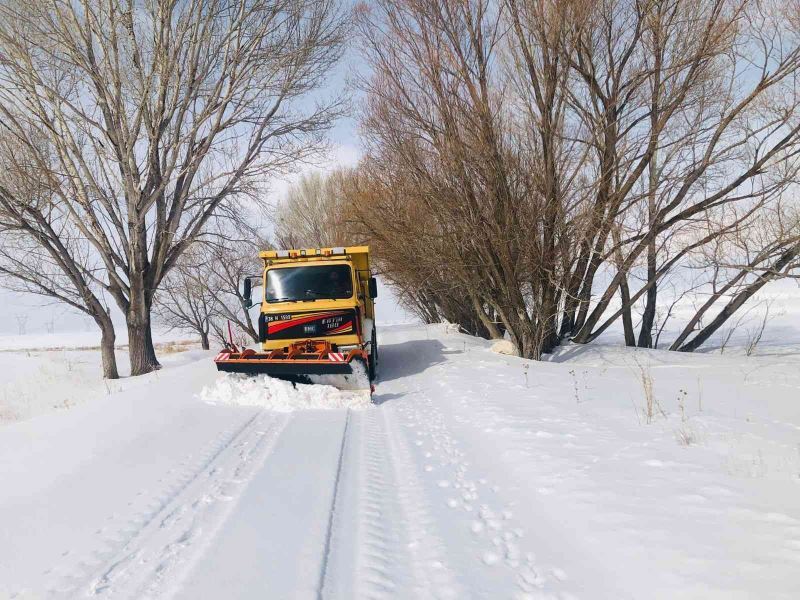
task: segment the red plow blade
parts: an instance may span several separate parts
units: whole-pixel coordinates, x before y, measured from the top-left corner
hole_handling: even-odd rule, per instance
[[[214,361],[219,371],[248,374],[264,374],[294,381],[306,382],[313,381],[313,376],[338,375],[346,376],[366,372],[368,356],[363,349],[352,349],[346,352],[337,352],[329,342],[320,340],[307,340],[292,344],[287,348],[277,349],[269,352],[259,353],[251,349],[238,350],[235,346],[231,349],[225,349],[216,356]],[[369,381],[362,387],[369,387]]]

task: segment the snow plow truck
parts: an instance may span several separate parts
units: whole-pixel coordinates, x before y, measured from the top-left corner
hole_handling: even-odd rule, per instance
[[[298,383],[325,383],[344,389],[371,389],[377,375],[378,351],[375,323],[375,299],[377,295],[377,281],[370,271],[368,246],[262,251],[259,255],[264,267],[263,275],[244,278],[242,295],[247,306],[253,306],[252,294],[254,281],[262,286],[258,324],[258,333],[261,351],[237,348],[231,340],[214,360],[219,371],[249,374],[265,374]]]

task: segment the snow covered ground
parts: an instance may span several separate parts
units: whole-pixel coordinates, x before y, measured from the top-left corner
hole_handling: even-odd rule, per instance
[[[24,420],[57,410],[69,409],[96,398],[108,396],[126,389],[142,386],[159,377],[159,372],[144,377],[113,380],[103,380],[96,334],[71,333],[73,334],[0,336],[0,427],[7,422]],[[200,345],[183,335],[162,334],[154,336],[159,359],[167,369],[206,356],[189,350],[196,350]],[[119,371],[124,376],[129,373],[127,346],[120,343],[116,352]]]
[[[72,358],[76,380],[63,380],[67,365],[45,378],[24,352],[0,352],[1,387],[12,377],[43,380],[32,394],[60,396],[61,388],[90,390],[79,404],[30,419],[0,423],[0,598],[100,597],[128,598],[797,598],[800,591],[800,340],[783,339],[749,357],[734,349],[693,355],[625,349],[608,345],[565,347],[548,362],[535,363],[491,352],[489,343],[453,332],[444,326],[401,326],[380,328],[381,374],[373,405],[299,386],[296,390],[266,380],[241,383],[215,373],[208,353],[193,350],[170,355],[162,372],[116,383],[120,388],[98,390],[89,350],[46,354]],[[270,402],[253,402],[259,384]]]

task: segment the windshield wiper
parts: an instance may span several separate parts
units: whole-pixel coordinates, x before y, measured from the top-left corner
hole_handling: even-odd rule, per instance
[[[308,295],[312,295],[316,297],[317,298],[324,298],[328,299],[324,293],[318,292],[314,290],[306,290],[305,293],[308,297]],[[329,299],[333,299],[335,298],[331,298]]]
[[[353,293],[342,292],[338,295],[331,295],[313,290],[306,290],[306,295],[313,295],[317,298],[327,299],[332,300],[346,299],[350,297]]]

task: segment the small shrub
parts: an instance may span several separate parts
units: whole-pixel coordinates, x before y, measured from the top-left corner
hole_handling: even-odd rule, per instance
[[[646,421],[648,424],[652,422],[658,412],[666,418],[666,413],[660,405],[656,397],[654,390],[654,385],[651,372],[649,367],[640,363],[638,359],[634,356],[634,361],[637,365],[639,378],[642,386],[645,399],[645,411]]]
[[[685,424],[675,431],[676,439],[680,445],[687,447],[699,443],[699,436],[692,428]]]

